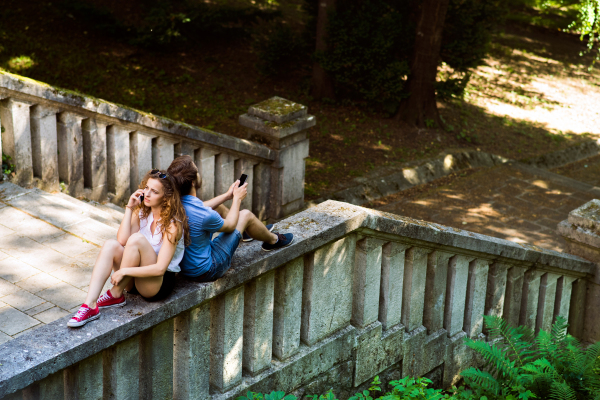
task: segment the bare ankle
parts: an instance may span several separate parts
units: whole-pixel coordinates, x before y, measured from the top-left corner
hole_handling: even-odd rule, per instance
[[[275,244],[278,240],[278,239],[277,235],[276,235],[272,233],[271,234],[271,240],[267,243],[271,244]]]
[[[120,298],[123,294],[123,290],[117,287],[114,287],[110,289],[110,292],[113,298]]]

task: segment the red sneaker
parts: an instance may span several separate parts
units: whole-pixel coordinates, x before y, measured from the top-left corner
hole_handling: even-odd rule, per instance
[[[109,289],[107,292],[100,296],[97,301],[97,307],[103,309],[101,308],[119,307],[123,307],[126,303],[124,293],[118,298],[114,298]]]
[[[78,311],[74,317],[68,321],[67,326],[75,328],[76,327],[80,327],[84,325],[88,322],[99,318],[99,308],[97,307],[94,309],[89,308],[86,304],[83,304]]]

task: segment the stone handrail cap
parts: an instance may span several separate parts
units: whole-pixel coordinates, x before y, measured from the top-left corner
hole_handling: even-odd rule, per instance
[[[569,223],[579,227],[593,230],[597,227],[600,227],[600,200],[596,199],[592,199],[592,200],[588,202],[574,210],[569,213],[568,218]]]
[[[307,115],[307,107],[301,104],[276,96],[249,107],[248,114],[270,121],[281,124]]]

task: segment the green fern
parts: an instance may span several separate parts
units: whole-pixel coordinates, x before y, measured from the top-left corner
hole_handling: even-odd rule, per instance
[[[471,367],[461,373],[466,382],[471,386],[481,387],[495,395],[499,395],[501,391],[501,386],[494,376],[486,372],[473,367]]]

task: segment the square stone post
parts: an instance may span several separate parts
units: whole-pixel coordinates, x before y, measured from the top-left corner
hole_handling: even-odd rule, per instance
[[[107,127],[107,155],[108,163],[107,167],[108,177],[108,191],[112,193],[112,202],[119,205],[127,201],[130,195],[130,142],[129,131],[115,125]]]
[[[200,176],[202,181],[200,190],[196,192],[198,196],[203,201],[212,199],[213,198],[220,193],[215,193],[215,180],[216,152],[210,149],[205,148],[201,148],[195,151],[195,155],[194,157],[196,166],[198,167]]]
[[[524,276],[526,269],[520,267],[514,266],[507,271],[506,290],[503,308],[502,316],[511,326],[515,327],[519,325],[520,314],[524,281]]]
[[[379,307],[379,320],[382,324],[383,329],[386,330],[400,323],[402,314],[403,285],[405,258],[405,250],[410,246],[398,243],[390,242],[383,246],[382,268],[381,275]]]
[[[357,242],[355,254],[354,270],[353,275],[353,310],[352,323],[358,327],[364,327],[378,320],[382,262],[382,249],[383,241],[373,238],[366,238]]]
[[[428,255],[425,294],[424,325],[428,330],[428,334],[432,334],[438,330],[443,329],[444,323],[445,306],[446,296],[449,260],[454,255],[439,251],[434,251]]]
[[[139,361],[140,353],[140,336],[136,335],[108,349],[103,351],[103,399],[117,400],[135,398],[131,393],[138,394],[140,389],[140,365]]]
[[[82,123],[83,147],[84,185],[85,188],[91,190],[90,199],[97,201],[106,201],[108,190],[107,181],[107,167],[106,144],[106,125],[98,122],[92,119],[85,119]]]
[[[554,319],[559,315],[563,317],[568,321],[570,306],[573,284],[575,278],[567,276],[563,276],[558,279],[557,283],[556,292],[556,296],[554,310]]]
[[[144,133],[137,131],[130,133],[130,189],[132,193],[137,190],[145,174],[153,168],[152,151],[152,145],[153,137]]]
[[[10,98],[0,102],[0,120],[2,125],[3,131],[1,135],[2,141],[1,151],[11,157],[10,163],[15,165],[15,183],[24,186],[28,186],[32,184],[33,178],[33,170],[30,117],[30,103]]]
[[[169,319],[149,329],[141,334],[140,351],[140,364],[142,367],[140,370],[140,398],[155,399],[168,399],[173,397],[173,367],[174,319]]]
[[[176,141],[160,136],[152,140],[152,158],[153,168],[157,168],[162,170],[166,170],[174,159],[175,155],[175,147]]]
[[[485,309],[485,303],[489,265],[489,261],[481,259],[476,259],[469,264],[469,276],[467,286],[467,291],[465,315],[464,330],[470,338],[475,338],[482,333],[483,325],[483,316]]]
[[[238,177],[235,174],[235,157],[229,154],[221,153],[215,156],[215,196],[225,193]],[[233,201],[229,200],[222,204],[229,208],[230,208]]]
[[[519,321],[519,325],[524,325],[534,330],[536,326],[537,317],[539,300],[540,282],[543,272],[535,270],[528,270],[524,276],[523,289]]]
[[[58,115],[58,139],[59,179],[65,183],[71,196],[78,197],[84,195],[84,155],[82,125],[83,117],[71,112],[63,112]]]
[[[428,255],[431,251],[427,249],[413,247],[406,251],[403,284],[402,317],[402,322],[408,333],[423,325],[423,312],[424,308],[426,279]]]
[[[250,128],[249,139],[265,143],[276,151],[276,159],[272,165],[271,180],[270,218],[278,219],[304,207],[304,194],[305,160],[308,156],[309,144],[306,130],[316,124],[315,116],[307,115],[307,107],[279,97],[275,97],[250,107],[247,114],[239,116],[239,123],[245,127]]]
[[[302,296],[304,265],[304,257],[299,257],[276,270],[275,279],[275,289],[273,320],[273,353],[278,359],[283,360],[296,353],[300,344],[301,315],[302,309]]]
[[[569,326],[568,333],[579,339],[583,337],[585,317],[585,313],[586,309],[585,305],[587,290],[587,280],[583,279],[579,279],[572,284],[572,292],[570,304],[570,310],[568,318]]]
[[[445,309],[444,327],[447,331],[450,338],[463,331],[466,303],[466,297],[469,274],[469,264],[474,258],[461,255],[456,255],[450,259],[448,271],[446,302]]]
[[[536,333],[542,330],[550,332],[554,317],[554,310],[556,297],[557,281],[560,276],[552,273],[547,273],[541,276],[538,306],[538,311],[536,321]]]
[[[49,192],[59,190],[58,160],[57,117],[58,109],[55,109],[40,105],[36,105],[31,108],[31,132],[32,150],[33,170],[34,176],[40,180],[37,184],[41,189]]]
[[[597,232],[600,219],[600,200],[594,199],[569,213],[567,220],[562,221],[558,226],[558,231],[566,241],[565,252],[579,256],[595,263],[591,265],[586,284],[580,279],[577,283],[577,293],[573,293],[575,297],[584,296],[580,292],[585,285],[586,289],[585,300],[585,310],[571,310],[576,312],[577,318],[569,318],[569,323],[573,322],[575,326],[571,327],[570,331],[582,330],[581,338],[584,342],[593,343],[600,341],[600,304],[600,261],[600,236]],[[573,309],[573,302],[570,307]]]

